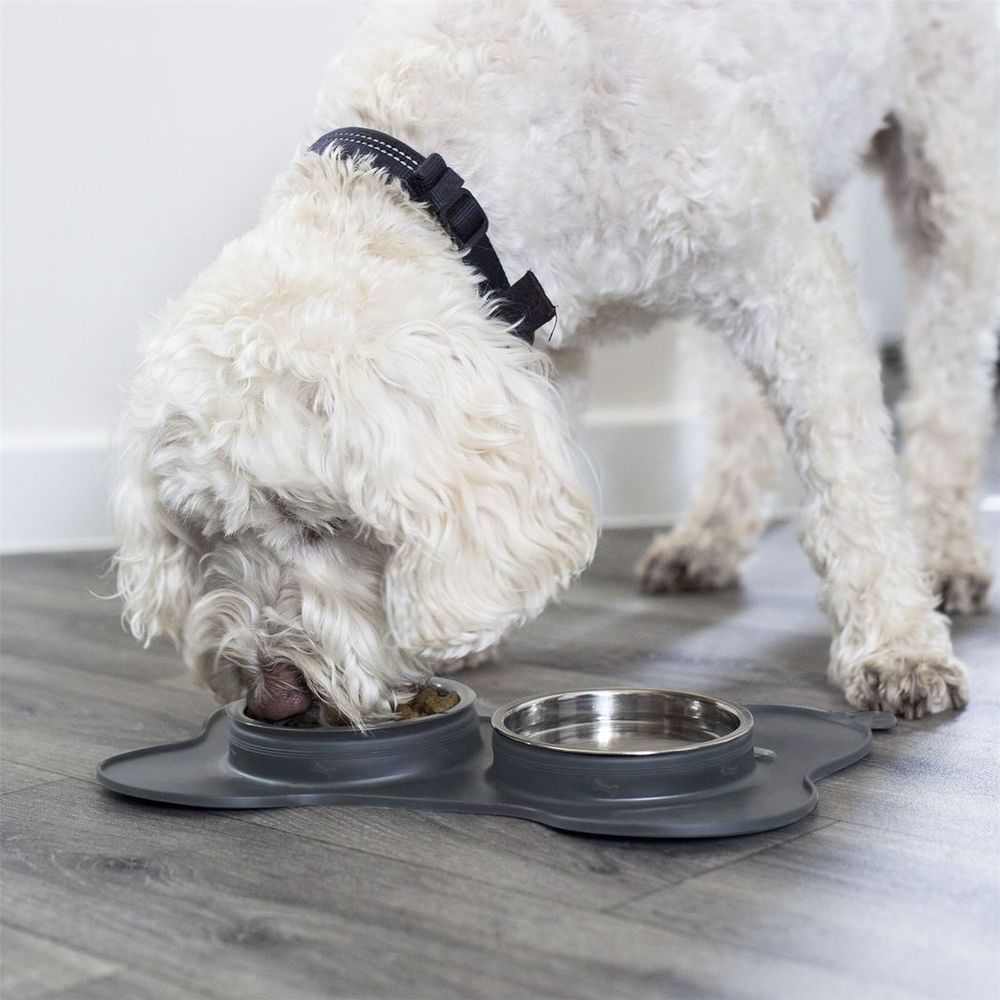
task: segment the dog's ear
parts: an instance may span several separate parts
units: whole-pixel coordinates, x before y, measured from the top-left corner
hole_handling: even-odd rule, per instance
[[[112,515],[119,545],[113,561],[117,574],[118,595],[124,599],[123,621],[136,638],[147,641],[159,635],[166,635],[179,646],[188,609],[197,589],[199,553],[184,529],[159,501],[155,478],[149,468],[149,460],[142,437],[128,428],[127,418],[115,442],[116,472],[111,498]]]
[[[489,322],[444,330],[435,326],[401,328],[345,361],[334,411],[339,460],[348,501],[359,520],[392,550],[385,572],[386,609],[392,633],[403,651],[431,658],[453,658],[488,647],[508,629],[537,615],[551,596],[582,570],[592,557],[597,534],[594,515],[574,469],[566,421],[544,356]]]

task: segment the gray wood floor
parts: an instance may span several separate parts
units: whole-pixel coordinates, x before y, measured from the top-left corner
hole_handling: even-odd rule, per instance
[[[974,672],[974,701],[966,712],[908,724],[880,737],[870,759],[823,782],[818,812],[792,827],[764,835],[700,842],[629,841],[562,834],[518,820],[372,809],[323,807],[230,813],[147,806],[105,793],[94,782],[95,763],[112,752],[193,734],[213,703],[189,683],[170,648],[140,649],[119,630],[117,605],[90,596],[109,587],[97,577],[101,553],[10,558],[4,562],[3,791],[3,998],[113,998],[530,997],[994,997],[998,996],[997,728],[1000,721],[997,614],[955,624],[956,645]],[[606,534],[596,565],[568,597],[513,640],[502,663],[467,676],[487,709],[520,695],[592,684],[667,685],[743,700],[843,707],[824,680],[827,628],[814,603],[815,582],[786,525],[769,532],[738,593],[650,599],[636,594],[628,571],[647,534],[622,532]],[[995,552],[1000,517],[990,515]]]

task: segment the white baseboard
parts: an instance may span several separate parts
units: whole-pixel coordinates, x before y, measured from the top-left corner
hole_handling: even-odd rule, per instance
[[[580,442],[600,474],[601,484],[600,508],[602,525],[606,528],[658,528],[675,523],[689,504],[703,464],[706,443],[704,427],[696,417],[683,411],[654,411],[610,410],[601,413],[597,419],[585,418],[579,436]],[[771,508],[772,518],[786,518],[798,507],[800,491],[789,464]]]
[[[111,547],[112,536],[107,507],[107,477],[109,450],[106,434],[97,433],[62,437],[51,436],[12,437],[5,440],[0,451],[0,552],[11,553],[101,549]]]
[[[698,422],[667,413],[651,419],[649,415],[624,411],[616,418],[613,411],[609,411],[596,420],[585,419],[578,435],[581,446],[590,459],[599,478],[598,506],[603,527],[655,527],[671,523],[688,503],[702,462],[703,434]]]
[[[11,438],[2,445],[2,505],[0,509],[0,552],[14,553],[98,549],[112,547],[113,539],[107,508],[108,442],[105,434],[97,433],[69,437]],[[697,420],[681,412],[613,410],[585,419],[578,435],[583,450],[589,457],[599,478],[598,507],[604,527],[660,527],[674,522],[689,502],[703,459],[704,434]],[[777,508],[787,512],[795,503],[794,489],[785,488]]]

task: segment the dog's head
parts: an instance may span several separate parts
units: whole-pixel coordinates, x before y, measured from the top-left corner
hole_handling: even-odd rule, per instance
[[[391,712],[393,693],[438,660],[485,649],[510,627],[530,618],[591,559],[596,523],[574,469],[566,423],[545,355],[512,336],[479,296],[475,275],[432,219],[397,187],[339,160],[305,157],[277,189],[258,227],[228,248],[171,310],[162,333],[148,343],[126,421],[116,508],[123,544],[117,560],[127,619],[138,636],[170,633],[223,697],[234,693],[218,683],[218,664],[292,663],[322,699],[358,720]]]
[[[378,179],[354,176],[344,194],[351,201],[353,239],[363,233],[365,245],[352,254],[337,253],[342,265],[337,281],[356,291],[342,306],[351,317],[352,335],[337,337],[336,361],[321,394],[336,487],[360,525],[390,551],[384,578],[386,615],[395,640],[405,652],[429,658],[454,658],[490,645],[508,628],[528,620],[591,559],[596,538],[595,519],[575,469],[566,420],[546,356],[513,336],[503,323],[494,320],[476,290],[476,277],[427,213]],[[346,165],[311,165],[337,183]]]

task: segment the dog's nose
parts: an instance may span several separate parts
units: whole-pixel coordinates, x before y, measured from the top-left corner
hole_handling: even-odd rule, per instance
[[[286,663],[277,663],[263,666],[258,683],[248,690],[246,708],[247,714],[261,721],[279,722],[303,713],[312,706],[314,699],[306,686],[301,674],[295,667]]]

